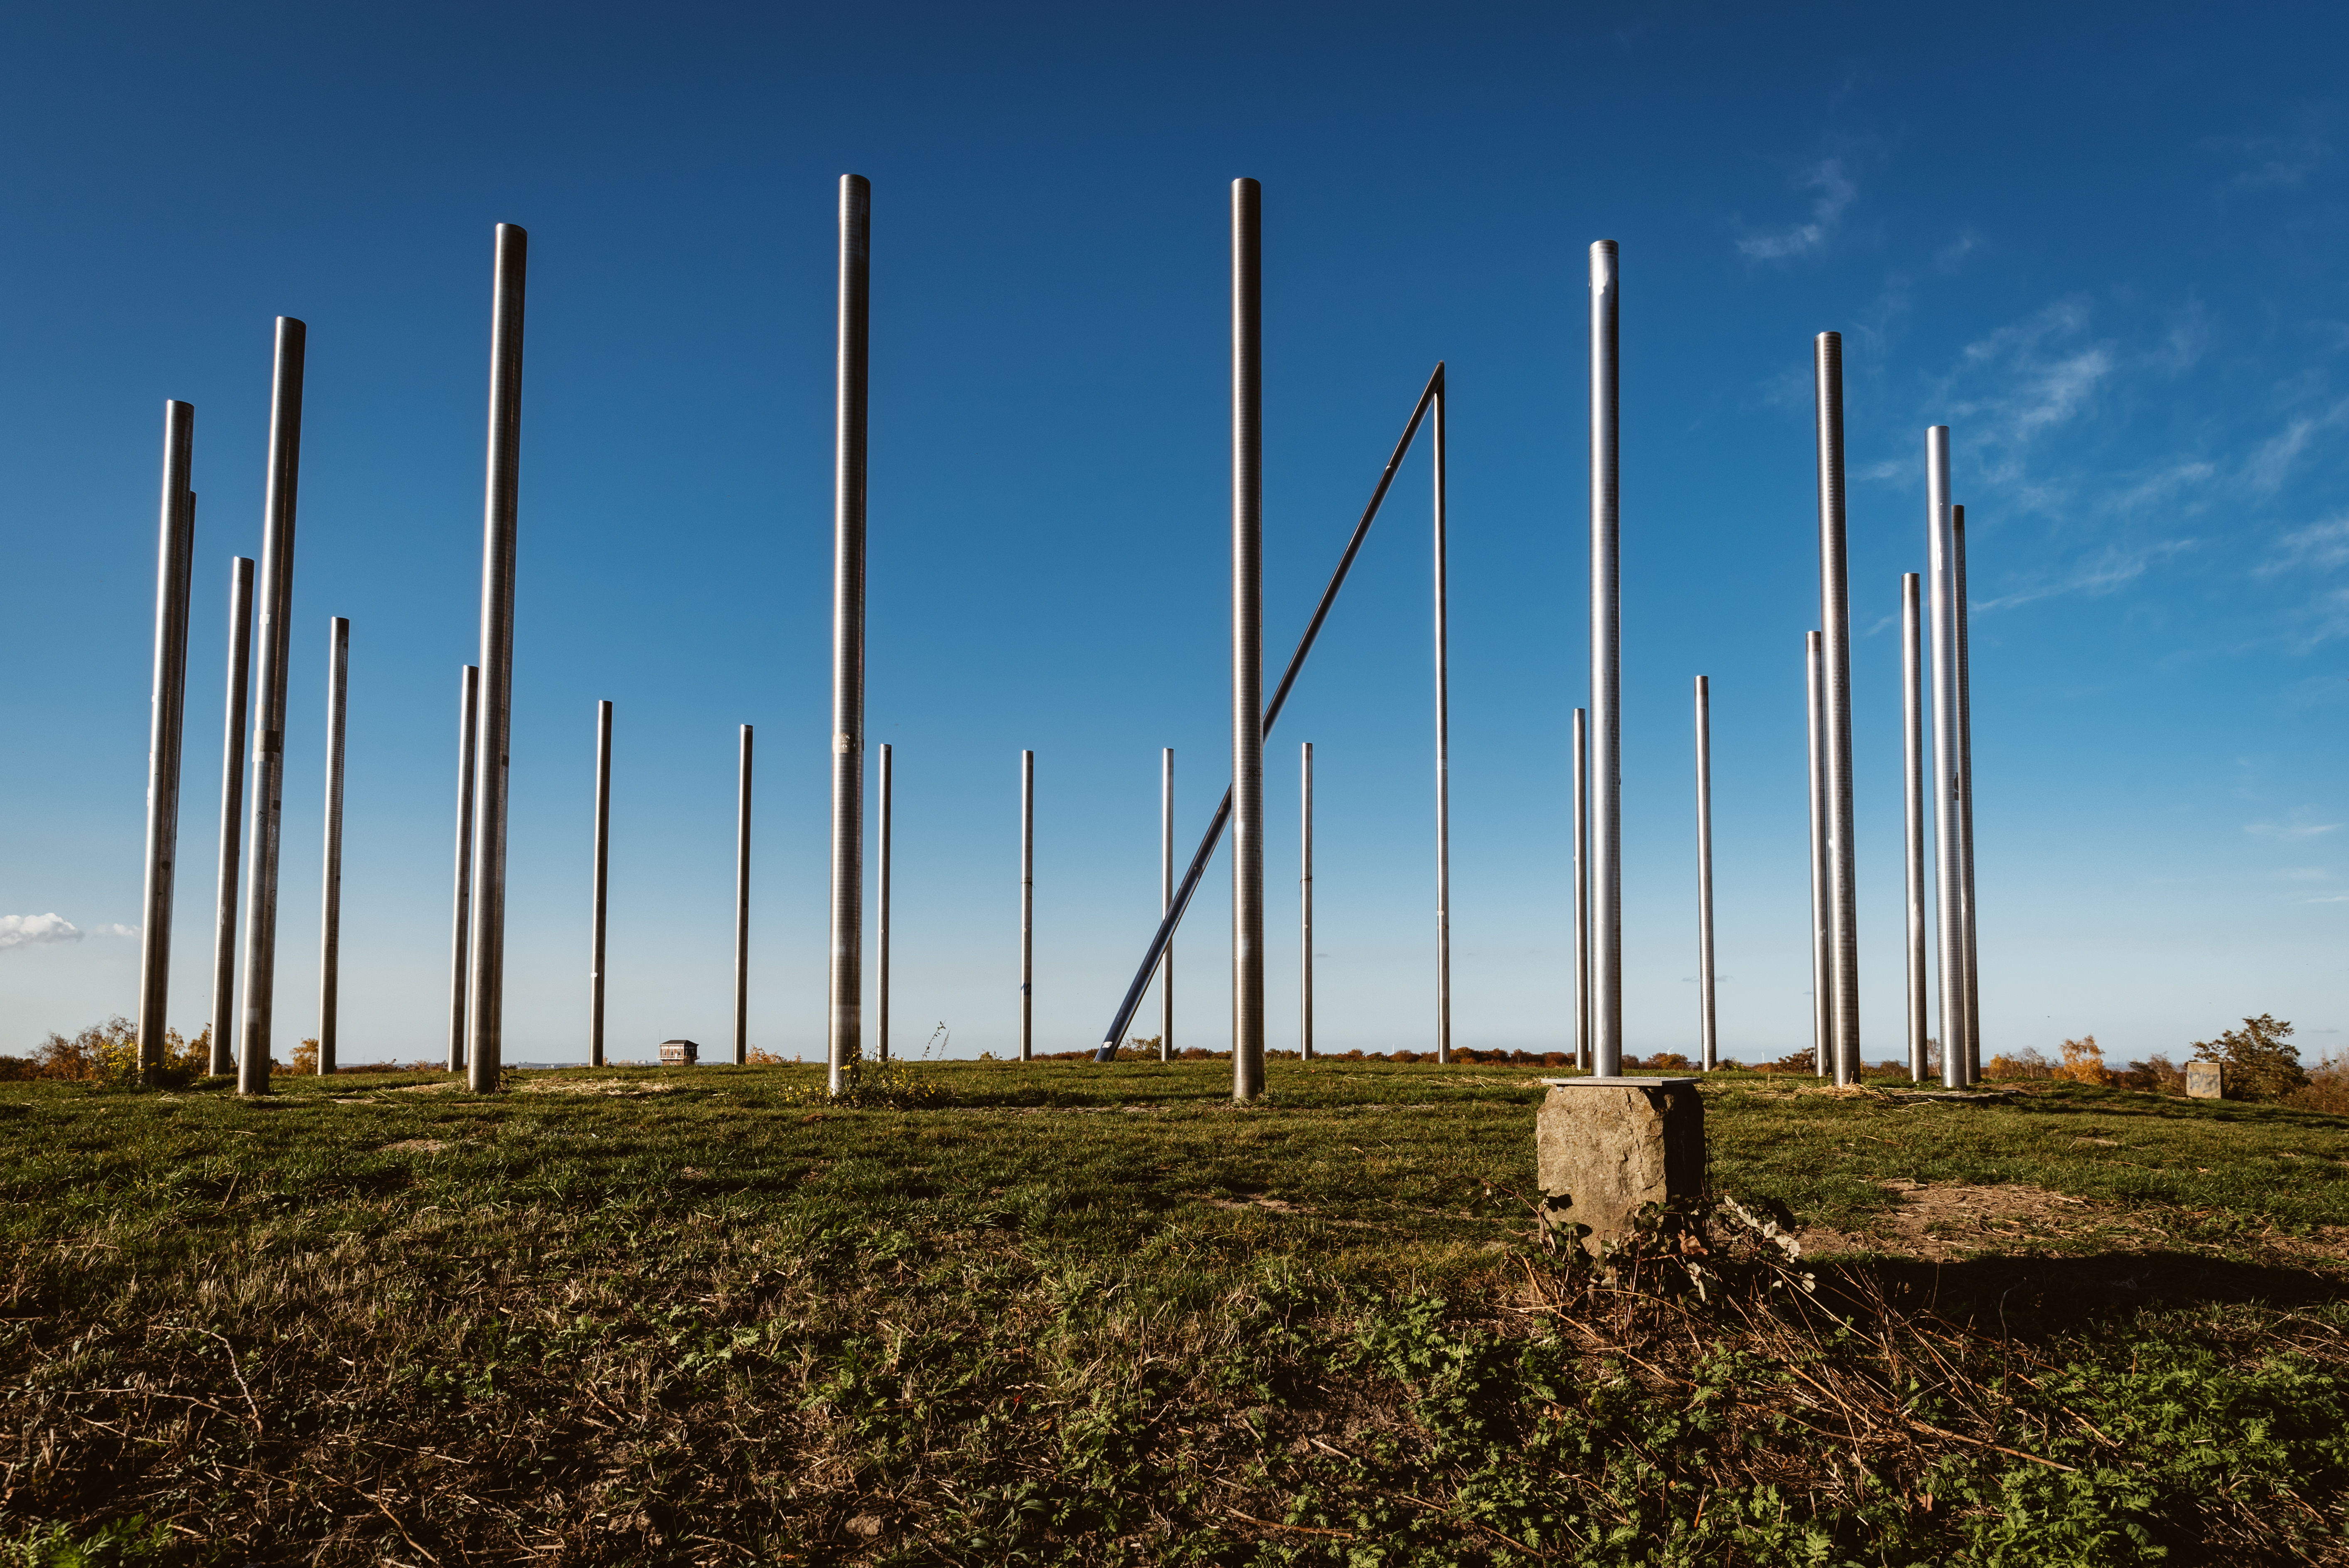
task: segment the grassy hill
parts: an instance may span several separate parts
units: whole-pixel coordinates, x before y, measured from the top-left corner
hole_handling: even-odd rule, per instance
[[[0,1561],[375,1563],[2049,1563],[2349,1562],[2349,1118],[2063,1086],[1967,1104],[1731,1073],[1707,1085],[1713,1189],[1798,1225],[1806,1254],[1794,1264],[1723,1214],[1708,1255],[1647,1255],[1605,1277],[1546,1252],[1530,1222],[1537,1082],[1524,1068],[1274,1061],[1264,1103],[1234,1108],[1226,1064],[1049,1062],[928,1068],[942,1102],[911,1109],[818,1105],[813,1068],[624,1069],[517,1075],[514,1092],[478,1098],[437,1075],[278,1080],[278,1096],[241,1103],[221,1085],[149,1094],[48,1082],[0,1085],[0,1224],[5,1232]]]

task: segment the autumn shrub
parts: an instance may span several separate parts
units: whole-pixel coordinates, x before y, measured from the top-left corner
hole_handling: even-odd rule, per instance
[[[0,1080],[56,1079],[129,1086],[140,1080],[136,1024],[119,1014],[70,1036],[52,1032],[30,1057],[0,1057]],[[209,1027],[189,1040],[175,1030],[166,1030],[160,1081],[179,1087],[205,1073],[210,1055]]]
[[[2105,1065],[2100,1047],[2092,1033],[2078,1039],[2066,1039],[2061,1043],[2061,1061],[2051,1069],[2051,1077],[2085,1084],[2102,1086],[2112,1082],[2112,1074]]]
[[[2300,1062],[2297,1048],[2289,1043],[2294,1026],[2264,1014],[2243,1019],[2241,1027],[2226,1031],[2211,1041],[2194,1042],[2192,1060],[2224,1063],[2228,1098],[2258,1100],[2277,1100],[2310,1086],[2310,1077]]]
[[[2010,1055],[2004,1053],[1995,1054],[1984,1067],[1983,1078],[1993,1080],[2043,1080],[2057,1076],[2055,1067],[2036,1048],[2023,1047]]]

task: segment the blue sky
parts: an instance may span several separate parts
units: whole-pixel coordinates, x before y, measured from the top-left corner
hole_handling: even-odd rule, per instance
[[[192,1031],[208,1011],[227,560],[257,553],[272,316],[310,326],[294,639],[278,1028],[315,1028],[326,621],[352,619],[342,1051],[346,1060],[437,1054],[445,1018],[456,672],[476,655],[492,225],[530,230],[509,927],[508,1059],[583,1052],[595,703],[616,703],[610,1026],[616,1056],[728,1034],[735,726],[759,726],[751,1034],[790,1056],[820,1047],[823,1009],[834,186],[845,170],[874,182],[869,727],[898,749],[895,1015],[900,1052],[1004,1050],[1016,1037],[1018,754],[1038,751],[1039,1044],[1097,1039],[1156,906],[1157,748],[1174,748],[1186,843],[1228,779],[1226,233],[1228,181],[1265,182],[1268,651],[1277,671],[1430,367],[1450,364],[1456,1038],[1473,1046],[1556,1046],[1568,1030],[1566,737],[1586,689],[1585,257],[1604,236],[1622,243],[1627,1029],[1630,1049],[1688,1049],[1695,1037],[1691,676],[1712,676],[1724,1049],[1748,1060],[1808,1043],[1802,633],[1817,624],[1809,341],[1845,333],[1865,1052],[1899,1055],[1899,574],[1922,568],[1924,429],[1951,425],[1956,498],[1969,505],[1984,1051],[2095,1032],[2111,1054],[2177,1051],[2246,1013],[2271,1011],[2332,1050],[2347,1026],[2342,725],[2349,717],[2349,46],[2337,10],[1980,9],[1946,27],[1885,7],[25,8],[0,46],[0,913],[70,923],[0,929],[0,1051],[133,1003],[162,401],[194,403],[201,496],[172,1019]],[[1316,742],[1318,1034],[1326,1049],[1426,1047],[1433,977],[1427,470],[1414,456],[1269,749],[1268,791],[1293,802],[1297,743]],[[1227,1043],[1228,874],[1219,860],[1181,940],[1179,1044]],[[1293,805],[1273,815],[1268,860],[1275,1047],[1294,1043]]]

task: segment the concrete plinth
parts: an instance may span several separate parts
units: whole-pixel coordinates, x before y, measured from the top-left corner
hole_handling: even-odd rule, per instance
[[[2186,1093],[2189,1097],[2220,1099],[2224,1097],[2224,1068],[2222,1063],[2205,1061],[2189,1061],[2184,1067]]]
[[[1542,1080],[1550,1089],[1537,1117],[1537,1183],[1546,1196],[1544,1226],[1577,1237],[1584,1250],[1596,1257],[1604,1244],[1630,1235],[1634,1218],[1645,1204],[1694,1201],[1702,1191],[1707,1162],[1702,1099],[1696,1078],[1596,1077]]]

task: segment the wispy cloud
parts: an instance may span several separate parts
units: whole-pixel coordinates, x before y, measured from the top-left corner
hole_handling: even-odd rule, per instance
[[[1857,190],[1840,159],[1829,158],[1809,167],[1795,181],[1796,189],[1815,191],[1809,220],[1775,230],[1750,235],[1736,242],[1740,252],[1753,260],[1776,260],[1815,253],[1826,246],[1839,226],[1844,213],[1857,199]]]
[[[2273,552],[2254,569],[2258,575],[2271,576],[2284,572],[2329,571],[2349,564],[2349,513],[2289,531],[2279,540]]]
[[[2282,486],[2295,460],[2308,449],[2318,434],[2349,423],[2349,399],[2344,399],[2320,414],[2295,417],[2280,431],[2260,445],[2247,461],[2245,473],[2252,487],[2264,493],[2271,493]]]
[[[2320,904],[2340,903],[2349,903],[2349,894],[2337,894],[2306,898],[2295,901],[2302,904]],[[2338,1032],[2336,1031],[2313,1031],[2316,1032]]]
[[[137,934],[137,928],[117,924],[102,925],[86,931],[55,913],[30,915],[0,915],[0,951],[25,946],[78,942],[88,936],[121,936]]]
[[[1994,597],[1970,600],[1970,610],[1976,613],[1992,612],[2064,594],[2081,593],[2091,595],[2108,593],[2144,575],[2148,570],[2198,545],[2195,539],[2185,538],[2125,544],[2114,543],[2073,563],[2071,568]]]
[[[2304,112],[2297,130],[2279,135],[2212,139],[2202,145],[2236,166],[2221,183],[2221,191],[2230,194],[2297,190],[2331,158],[2333,150],[2319,115]]]
[[[2282,841],[2304,841],[2339,830],[2341,823],[2316,823],[2302,820],[2287,823],[2253,823],[2245,825],[2244,831],[2254,836]]]

